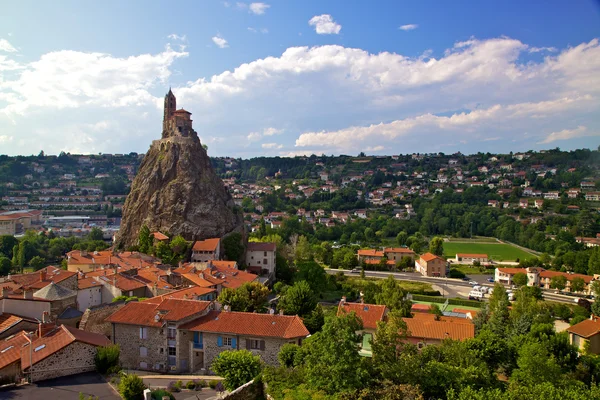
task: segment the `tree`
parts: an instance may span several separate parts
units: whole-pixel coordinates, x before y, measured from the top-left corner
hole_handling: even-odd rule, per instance
[[[377,304],[382,304],[387,306],[391,310],[398,311],[403,317],[410,317],[412,302],[404,299],[405,295],[404,291],[401,288],[396,280],[390,275],[380,284],[381,290],[375,297]]]
[[[259,233],[260,237],[263,237],[267,235],[266,223],[264,219],[264,217],[261,217],[259,229]]]
[[[243,285],[236,289],[226,288],[220,293],[218,300],[221,304],[230,306],[232,311],[249,312],[262,311],[265,307],[269,293],[270,293],[269,289],[260,282],[246,282]]]
[[[298,238],[298,242],[296,246],[295,254],[296,260],[301,261],[309,261],[313,259],[312,250],[307,238],[303,235]]]
[[[46,262],[44,258],[39,256],[34,256],[29,262],[29,266],[31,267],[36,271],[45,267]]]
[[[396,238],[398,245],[402,246],[406,245],[406,242],[408,238],[408,235],[406,231],[403,231],[399,232]]]
[[[323,267],[322,267],[317,263],[313,261],[306,261],[297,263],[298,270],[295,277],[295,280],[300,281],[304,280],[309,284],[311,288],[315,293],[319,293],[323,291],[326,285],[327,281],[327,275]]]
[[[443,314],[438,304],[433,303],[430,307],[430,313],[435,315],[435,320],[438,322],[443,315]]]
[[[324,314],[323,309],[320,304],[318,304],[313,311],[302,318],[304,324],[310,333],[313,334],[320,331],[325,322],[325,318]]]
[[[96,368],[96,371],[102,374],[106,374],[109,370],[113,369],[118,366],[119,363],[120,349],[118,344],[111,345],[97,348],[94,360]]]
[[[508,308],[510,304],[506,290],[502,284],[496,282],[492,293],[490,297],[488,310],[489,310],[488,326],[492,331],[494,333],[503,337],[506,332],[509,315],[509,311]]]
[[[149,228],[145,225],[143,225],[140,230],[138,243],[140,252],[144,254],[149,254],[149,253],[153,246],[153,238],[151,235]]]
[[[298,351],[300,347],[296,344],[292,343],[285,343],[280,349],[278,355],[278,359],[281,365],[290,368],[294,366],[295,358]]]
[[[5,255],[6,257],[11,258],[13,257],[13,250],[15,246],[18,246],[18,241],[14,236],[10,235],[1,235],[0,238],[0,253]]]
[[[139,400],[143,398],[143,391],[147,388],[143,381],[140,377],[134,374],[126,374],[121,377],[118,387],[120,393],[124,400]]]
[[[234,261],[240,261],[244,252],[244,246],[242,242],[242,235],[238,232],[234,232],[229,235],[223,239],[223,245],[225,257],[227,260]]]
[[[583,278],[579,277],[576,277],[571,280],[570,289],[571,292],[581,292],[583,291],[585,286],[585,282]]]
[[[278,305],[279,309],[284,311],[284,315],[295,315],[304,316],[309,314],[317,307],[317,300],[314,293],[309,284],[305,281],[299,281],[289,288],[281,298]]]
[[[220,353],[213,361],[211,368],[214,372],[224,378],[224,386],[231,391],[239,387],[253,379],[261,373],[262,367],[260,356],[254,355],[249,350],[229,350]]]
[[[558,275],[551,278],[550,287],[551,288],[556,289],[559,291],[561,291],[565,289],[567,281],[566,277],[562,275]]]
[[[444,242],[442,237],[435,237],[430,241],[429,248],[429,252],[433,254],[438,256],[442,256],[444,252],[443,244]]]
[[[185,258],[189,249],[190,245],[182,236],[178,235],[171,240],[170,244],[170,248],[173,254],[177,258],[177,262]]]
[[[101,229],[97,227],[93,227],[88,235],[88,240],[93,241],[102,241],[103,239],[103,233]]]
[[[528,278],[527,279],[527,274],[520,272],[514,275],[512,280],[515,285],[519,287],[526,286]]]
[[[0,257],[0,276],[5,276],[9,274],[11,269],[11,261],[9,258],[5,257]]]

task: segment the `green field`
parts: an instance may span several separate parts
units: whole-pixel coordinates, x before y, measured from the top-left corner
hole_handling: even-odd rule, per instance
[[[526,252],[518,248],[508,244],[494,243],[474,243],[444,242],[444,257],[455,257],[456,253],[464,253],[487,254],[493,261],[514,261],[517,259],[522,260],[535,257],[535,255]]]

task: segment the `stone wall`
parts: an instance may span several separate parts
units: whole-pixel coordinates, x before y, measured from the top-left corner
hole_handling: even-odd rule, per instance
[[[114,324],[114,335],[113,342],[119,345],[121,350],[120,357],[121,364],[124,368],[133,369],[159,370],[166,371],[168,367],[168,356],[167,329],[150,327],[147,327],[147,339],[140,339],[140,326],[134,325],[118,324]],[[146,347],[146,356],[141,356],[141,347]],[[146,367],[144,368],[142,363],[146,363]]]
[[[76,274],[72,276],[59,282],[60,285],[66,288],[76,291],[78,290],[78,275]]]
[[[37,363],[33,365],[32,374],[33,381],[37,381],[76,374],[95,370],[94,359],[96,352],[95,346],[79,342],[75,342],[62,349]]]
[[[21,366],[20,360],[18,360],[1,369],[0,370],[0,385],[19,382],[22,375]]]
[[[57,317],[68,307],[76,308],[76,303],[77,297],[76,295],[60,300],[55,300],[51,302],[50,316],[52,320],[56,321]]]
[[[90,308],[85,311],[82,317],[79,328],[86,331],[105,335],[112,340],[112,324],[109,322],[105,322],[105,319],[121,308],[126,304],[123,300],[122,302],[110,303]]]

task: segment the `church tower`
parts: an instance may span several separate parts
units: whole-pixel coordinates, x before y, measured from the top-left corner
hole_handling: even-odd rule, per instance
[[[164,103],[163,132],[167,130],[167,122],[173,115],[176,110],[176,99],[174,95],[170,88],[169,91],[165,96]]]

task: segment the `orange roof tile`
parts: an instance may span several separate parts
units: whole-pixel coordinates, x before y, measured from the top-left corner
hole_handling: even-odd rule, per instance
[[[600,320],[592,320],[588,319],[583,321],[568,328],[567,331],[576,335],[584,338],[588,338],[597,334],[600,333]]]
[[[196,320],[183,325],[180,329],[186,329],[191,331],[206,332],[263,337],[275,337],[289,339],[309,336],[309,333],[299,316],[289,316],[274,314],[264,314],[240,312],[225,312],[213,311],[206,315]]]
[[[192,250],[195,251],[204,251],[215,252],[220,243],[220,239],[218,238],[210,238],[212,239],[208,239],[201,241],[197,241],[195,242]]]
[[[11,364],[15,362],[20,361],[23,347],[30,342],[30,340],[25,332],[21,331],[15,335],[9,337],[4,340],[0,341],[0,370]]]
[[[386,253],[395,253],[412,254],[416,254],[411,249],[407,248],[385,248],[384,251]]]
[[[63,270],[54,266],[49,266],[47,267],[32,273],[11,275],[11,281],[12,281],[24,287],[30,287],[34,289],[40,289],[46,286],[52,282],[57,283],[61,282],[77,274],[78,273],[74,272]],[[41,279],[45,273],[45,280]]]
[[[187,299],[196,300],[196,298],[207,294],[214,293],[216,294],[216,290],[212,288],[209,288],[194,286],[186,288],[177,290],[158,296],[145,300],[143,302],[151,302],[156,304],[160,303],[164,299],[168,298],[177,299]]]
[[[32,319],[11,314],[7,313],[2,313],[0,316],[0,333],[5,331],[14,326],[23,320],[34,323],[37,323],[37,321]]]
[[[154,266],[159,260],[153,257],[137,252],[123,252],[113,254],[113,250],[109,250],[97,252],[82,252],[79,250],[74,250],[66,254],[68,257],[68,264],[76,266],[79,265],[90,265],[95,264],[99,266],[116,265],[125,270],[135,268]]]
[[[90,277],[86,278],[83,278],[78,280],[78,289],[83,290],[81,289],[86,289],[94,287],[98,287],[103,286],[99,279],[94,277]]]
[[[154,239],[161,241],[169,240],[169,237],[165,235],[160,232],[154,232],[150,234],[154,237]]]
[[[446,261],[444,258],[437,256],[431,253],[426,253],[422,255],[420,257],[423,261],[428,262],[432,261],[436,259],[443,260],[441,261]]]
[[[402,318],[407,325],[408,337],[424,339],[442,340],[448,338],[455,340],[463,340],[474,337],[475,333],[474,325],[468,319],[452,318],[444,317],[441,321],[436,321],[433,314],[417,313],[414,318]]]
[[[358,255],[361,256],[381,257],[385,256],[384,255],[383,251],[379,251],[374,249],[361,249],[363,250],[358,250]]]
[[[247,251],[275,251],[276,249],[276,243],[266,242],[249,242],[247,245]]]
[[[198,275],[197,275],[193,273],[185,273],[187,274],[182,274],[183,277],[194,284],[200,287],[204,287],[207,288],[212,287],[217,285],[217,283],[214,283],[207,280],[202,277],[202,274]]]
[[[507,274],[513,275],[519,273],[527,273],[527,270],[524,268],[496,268],[501,272]]]
[[[354,312],[361,320],[363,324],[363,328],[370,329],[377,329],[377,321],[383,321],[387,311],[385,305],[380,305],[357,303],[350,303],[341,301],[338,306],[337,316],[339,316],[344,313]]]
[[[105,320],[108,322],[155,327],[160,327],[165,320],[176,322],[202,312],[211,306],[212,302],[181,299],[169,299],[163,298],[161,302],[157,304],[151,301],[137,302],[133,301],[128,303]],[[154,318],[157,314],[161,316],[158,321]]]
[[[580,274],[574,274],[576,273],[570,274],[570,273],[554,271],[544,270],[539,274],[540,278],[550,278],[557,276],[564,276],[568,281],[572,281],[575,278],[580,278],[584,280],[586,284],[589,284],[595,278],[592,276]]]

